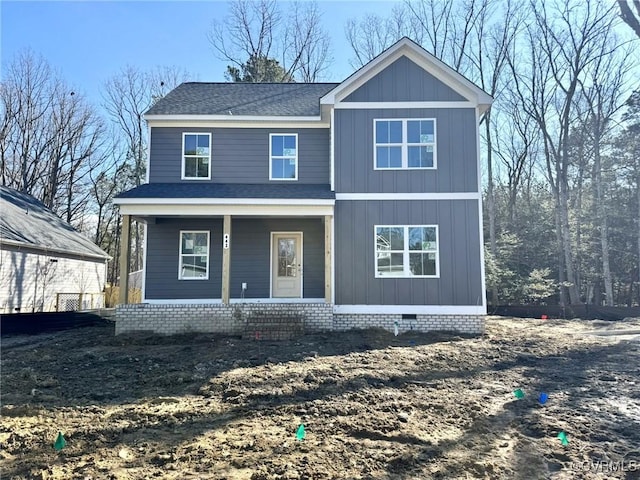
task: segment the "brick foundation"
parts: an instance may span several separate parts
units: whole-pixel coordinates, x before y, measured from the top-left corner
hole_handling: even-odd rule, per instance
[[[116,335],[136,331],[150,331],[162,334],[172,334],[190,332],[205,332],[244,335],[248,323],[262,316],[272,317],[280,315],[284,317],[296,317],[302,320],[304,332],[329,331],[339,331],[377,327],[394,331],[394,322],[398,321],[398,329],[400,333],[411,330],[423,332],[432,331],[452,331],[471,334],[482,334],[484,330],[484,315],[458,315],[452,314],[440,315],[418,314],[415,319],[403,320],[401,314],[333,314],[333,305],[322,303],[244,303],[231,305],[215,304],[135,304],[121,305],[116,308]],[[292,324],[292,329],[300,327]],[[281,334],[286,337],[288,332]]]

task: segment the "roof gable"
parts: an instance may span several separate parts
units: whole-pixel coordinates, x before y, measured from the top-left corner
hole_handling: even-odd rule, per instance
[[[433,75],[429,73],[407,57],[404,54],[342,100],[348,102],[382,102],[405,101],[465,101],[469,100]]]
[[[428,52],[407,37],[403,38],[390,47],[361,68],[321,98],[321,104],[331,105],[343,101],[362,86],[403,56],[410,60],[426,72],[445,84],[461,96],[469,100],[472,104],[480,107],[481,111],[488,109],[493,101],[492,97],[463,76]]]
[[[83,256],[107,259],[109,255],[57,216],[32,196],[4,186],[0,186],[0,244],[4,243],[45,250],[60,251]]]

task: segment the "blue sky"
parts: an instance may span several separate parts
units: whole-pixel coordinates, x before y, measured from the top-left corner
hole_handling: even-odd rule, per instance
[[[103,82],[129,64],[145,69],[160,65],[181,67],[193,74],[196,81],[223,81],[226,62],[216,59],[206,35],[213,20],[224,18],[227,11],[227,3],[223,1],[38,1],[1,0],[0,5],[0,47],[2,67],[11,60],[15,53],[28,48],[43,56],[77,91],[86,93],[93,103],[100,103],[100,89]],[[319,0],[319,5],[323,12],[324,25],[332,37],[334,62],[329,80],[342,80],[352,72],[349,62],[351,55],[344,33],[345,20],[370,12],[385,15],[391,11],[394,1],[339,1]]]

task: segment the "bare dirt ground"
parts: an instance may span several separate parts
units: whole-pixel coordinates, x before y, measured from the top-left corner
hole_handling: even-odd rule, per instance
[[[113,326],[100,326],[35,336],[15,336],[2,339],[0,474],[3,479],[420,479],[431,478],[464,479],[569,479],[640,478],[640,319],[614,322],[488,318],[486,334],[475,338],[452,335],[406,333],[398,336],[379,330],[305,336],[293,342],[263,342],[205,335],[163,337],[144,335],[113,337]],[[60,452],[52,447],[59,430],[68,442]],[[302,422],[307,432],[304,440],[296,440],[296,430]],[[564,430],[570,443],[563,446],[556,435]],[[550,396],[544,405],[538,401],[540,391]],[[518,400],[512,392],[521,388],[526,396]]]

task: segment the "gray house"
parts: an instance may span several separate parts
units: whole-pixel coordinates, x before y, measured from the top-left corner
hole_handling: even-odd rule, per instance
[[[124,224],[122,270],[127,268],[127,227],[132,217],[144,223],[146,240],[142,305],[129,305],[124,297],[117,311],[117,332],[144,329],[168,333],[189,330],[238,332],[245,317],[258,313],[299,315],[308,330],[338,330],[375,326],[387,328],[481,332],[485,311],[478,123],[493,101],[489,95],[405,37],[341,83],[295,84],[184,83],[156,103],[145,116],[151,133],[147,183],[117,196]]]
[[[0,186],[0,314],[78,310],[104,307],[104,291],[109,255],[53,213],[34,197],[4,186]]]

